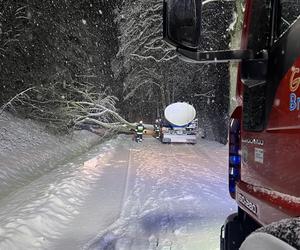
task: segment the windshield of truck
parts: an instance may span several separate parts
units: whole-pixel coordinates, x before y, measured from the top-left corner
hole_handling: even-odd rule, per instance
[[[279,3],[280,4],[279,13],[280,17],[279,22],[278,29],[277,33],[278,37],[282,35],[285,31],[287,31],[289,27],[293,24],[300,15],[300,1],[298,0],[280,0]]]
[[[252,2],[251,19],[249,32],[248,49],[251,49],[257,51],[259,51],[270,48],[269,47],[271,31],[271,0],[253,0]]]
[[[240,49],[241,36],[242,26],[244,15],[245,0],[240,0],[238,1],[203,1],[202,12],[202,21],[201,40],[199,48],[204,51],[215,51],[229,49]]]

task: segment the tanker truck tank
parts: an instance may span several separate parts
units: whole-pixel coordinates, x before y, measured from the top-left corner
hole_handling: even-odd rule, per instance
[[[164,143],[187,143],[196,144],[196,135],[198,124],[196,117],[196,112],[193,106],[187,103],[183,102],[178,102],[168,105],[165,110],[164,115],[167,122],[168,120],[169,126],[162,127],[162,132],[161,141]]]

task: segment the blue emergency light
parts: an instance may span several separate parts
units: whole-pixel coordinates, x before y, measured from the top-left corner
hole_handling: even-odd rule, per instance
[[[240,140],[240,120],[235,118],[233,118],[230,123],[229,134],[229,170],[228,168],[229,174],[229,184],[228,182],[230,195],[234,198],[235,198],[236,188],[236,182],[240,180],[240,170],[241,164],[240,147],[241,149]]]
[[[230,155],[229,159],[229,163],[232,165],[240,165],[241,161],[241,156],[239,155]]]

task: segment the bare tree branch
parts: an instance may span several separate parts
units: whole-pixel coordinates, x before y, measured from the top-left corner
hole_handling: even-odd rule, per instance
[[[26,92],[30,92],[29,91],[34,89],[34,87],[30,87],[32,88],[29,88],[19,93],[12,98],[0,108],[0,115],[4,112],[6,108],[11,107],[12,107],[14,102],[16,101],[20,101],[21,100],[20,97],[24,96]]]

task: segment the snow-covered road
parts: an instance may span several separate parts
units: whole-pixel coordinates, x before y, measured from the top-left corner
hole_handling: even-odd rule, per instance
[[[115,249],[119,250],[174,249],[204,250],[218,249],[220,227],[227,215],[235,210],[235,205],[229,198],[227,192],[227,147],[216,143],[202,140],[196,145],[165,145],[152,138],[146,138],[143,143],[137,144],[131,141],[130,137],[120,136],[117,138],[95,147],[89,152],[64,165],[59,166],[52,171],[0,201],[0,249]]]

